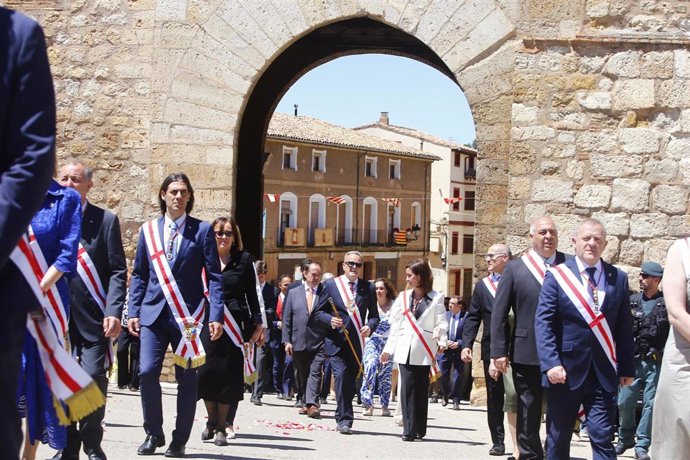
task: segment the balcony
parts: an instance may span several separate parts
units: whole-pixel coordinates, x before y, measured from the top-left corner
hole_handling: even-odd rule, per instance
[[[476,179],[476,169],[474,168],[466,168],[464,172],[464,175],[466,179]]]
[[[401,249],[409,246],[418,247],[415,241],[422,240],[419,228],[406,229],[396,232],[381,230],[374,231],[357,229],[337,229],[331,228],[313,229],[313,237],[308,239],[307,234],[308,229],[300,227],[290,227],[284,229],[282,238],[275,246],[286,248],[300,248],[355,247],[396,247]]]

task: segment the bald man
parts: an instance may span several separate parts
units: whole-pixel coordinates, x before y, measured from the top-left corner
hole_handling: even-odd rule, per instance
[[[534,220],[529,229],[529,239],[531,248],[521,257],[511,261],[507,264],[504,275],[498,288],[491,323],[491,357],[495,359],[497,369],[504,374],[510,365],[518,397],[517,420],[517,437],[521,460],[542,459],[544,455],[539,432],[541,422],[543,391],[534,328],[535,314],[542,285],[547,267],[563,263],[566,258],[564,254],[557,251],[558,241],[558,232],[552,219],[547,215]],[[513,309],[515,317],[515,329],[511,332],[508,323],[509,311]]]

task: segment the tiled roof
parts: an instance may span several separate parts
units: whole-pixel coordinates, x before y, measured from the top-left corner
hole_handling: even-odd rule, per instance
[[[353,130],[353,129],[335,125],[319,119],[303,116],[296,116],[275,112],[270,122],[267,135],[268,138],[308,142],[339,147],[345,147],[409,157],[432,160],[441,160],[438,156],[425,153],[420,150],[410,147],[398,142],[383,139]]]
[[[461,150],[467,153],[472,153],[477,154],[476,150],[470,147],[431,135],[414,129],[377,122],[353,128],[355,130],[360,130],[368,128],[379,128],[418,139],[441,146]]]

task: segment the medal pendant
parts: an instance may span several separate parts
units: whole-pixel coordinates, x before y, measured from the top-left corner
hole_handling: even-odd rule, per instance
[[[167,253],[166,255],[166,259],[169,261],[172,261],[172,255],[171,253]]]
[[[346,304],[346,308],[350,311],[352,311],[354,308],[355,303],[354,300],[349,300]]]

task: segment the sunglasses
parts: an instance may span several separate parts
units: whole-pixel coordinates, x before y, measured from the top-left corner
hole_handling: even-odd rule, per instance
[[[225,237],[229,238],[234,236],[234,232],[232,231],[216,231],[214,232],[217,238],[221,238]]]
[[[361,268],[363,265],[363,263],[351,261],[346,261],[344,262],[348,267],[353,268]]]
[[[501,253],[497,254],[493,254],[489,253],[484,256],[485,260],[493,260],[497,258],[497,257],[506,256],[508,255],[506,254]]]

